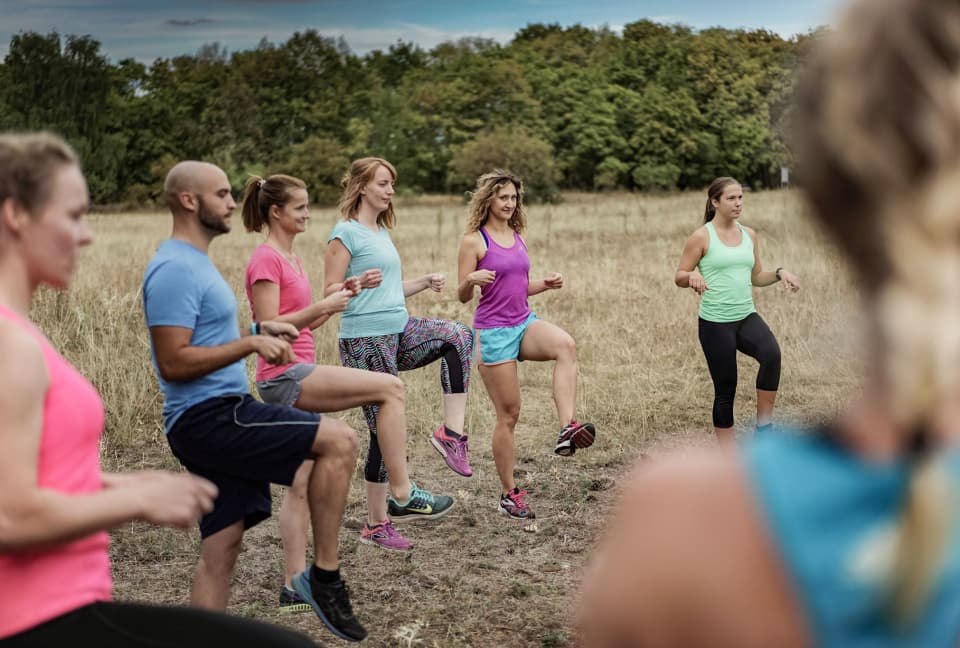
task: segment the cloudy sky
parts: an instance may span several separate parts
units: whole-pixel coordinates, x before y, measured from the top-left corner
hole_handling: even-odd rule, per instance
[[[785,3],[757,0],[533,0],[199,0],[0,0],[0,56],[5,56],[11,36],[22,31],[90,35],[101,42],[103,51],[114,61],[129,57],[148,63],[157,58],[195,53],[204,43],[218,42],[232,52],[252,48],[263,38],[280,44],[296,31],[314,29],[324,35],[345,38],[352,51],[360,55],[374,49],[385,49],[398,40],[413,42],[428,49],[441,42],[467,36],[483,36],[506,44],[517,30],[530,23],[558,23],[562,25],[607,26],[617,31],[626,23],[645,18],[664,23],[681,23],[697,29],[713,26],[769,30],[787,37],[832,22],[842,0],[795,0]]]

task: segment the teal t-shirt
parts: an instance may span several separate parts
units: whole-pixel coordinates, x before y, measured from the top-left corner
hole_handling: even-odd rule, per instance
[[[960,456],[955,449],[939,455],[940,469],[951,484],[952,496],[941,503],[951,518],[950,533],[936,576],[915,624],[900,629],[890,616],[888,582],[901,512],[909,485],[910,471],[904,460],[873,464],[852,454],[823,434],[785,432],[754,436],[742,449],[745,465],[767,527],[811,623],[813,644],[825,648],[954,648],[960,638]]]
[[[341,317],[339,338],[370,337],[402,333],[409,319],[405,303],[402,281],[401,260],[387,229],[381,226],[376,232],[354,220],[339,220],[333,230],[327,242],[339,239],[352,256],[345,277],[358,276],[368,269],[379,269],[382,274],[382,284],[376,288],[362,290],[359,295],[351,299]]]
[[[754,255],[753,242],[746,230],[738,224],[742,237],[740,244],[732,247],[725,244],[718,237],[712,222],[707,222],[706,227],[709,234],[709,244],[706,254],[700,259],[698,267],[706,282],[708,289],[702,294],[699,310],[699,317],[707,321],[721,323],[739,321],[756,311],[752,296],[752,284],[751,277],[755,259]]]

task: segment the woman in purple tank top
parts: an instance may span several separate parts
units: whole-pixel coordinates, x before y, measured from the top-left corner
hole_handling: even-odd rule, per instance
[[[533,519],[535,515],[525,500],[526,493],[516,486],[513,476],[515,456],[514,431],[519,415],[521,398],[516,362],[524,360],[554,361],[553,392],[561,430],[554,451],[560,456],[572,456],[577,449],[591,446],[595,436],[595,425],[574,420],[576,385],[576,350],[573,338],[558,326],[539,319],[529,309],[528,296],[563,287],[561,274],[554,272],[539,280],[529,281],[530,261],[522,234],[526,225],[522,181],[509,172],[496,170],[481,176],[472,195],[466,230],[459,252],[459,298],[464,304],[472,299],[478,285],[481,290],[474,321],[479,371],[496,411],[496,422],[493,434],[493,453],[502,487],[498,510],[514,519]]]

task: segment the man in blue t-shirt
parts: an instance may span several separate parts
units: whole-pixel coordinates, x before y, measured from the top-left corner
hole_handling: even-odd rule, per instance
[[[205,609],[226,610],[230,592],[230,582],[244,531],[271,515],[270,482],[289,486],[305,460],[314,459],[308,489],[315,553],[314,565],[293,579],[294,588],[333,633],[346,640],[361,641],[367,634],[353,614],[347,591],[339,573],[338,535],[357,452],[357,434],[341,420],[292,408],[261,403],[249,396],[245,357],[255,352],[270,363],[283,364],[295,361],[289,342],[299,334],[290,323],[263,321],[247,334],[239,334],[236,296],[208,257],[209,243],[218,235],[229,232],[231,214],[236,205],[224,171],[209,163],[187,161],[177,164],[167,176],[163,190],[174,220],[171,238],[163,242],[146,269],[143,286],[144,309],[150,333],[153,364],[164,395],[164,427],[171,450],[187,469],[214,482],[220,491],[213,510],[200,521],[201,547],[192,587],[191,604]]]

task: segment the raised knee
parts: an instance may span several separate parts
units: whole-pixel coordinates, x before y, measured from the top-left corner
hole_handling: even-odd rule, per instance
[[[558,356],[564,358],[576,360],[576,345],[574,339],[569,334],[565,334],[559,342],[557,348]]]
[[[395,376],[391,376],[386,391],[386,398],[391,400],[398,401],[402,403],[405,402],[405,386],[402,380]]]

